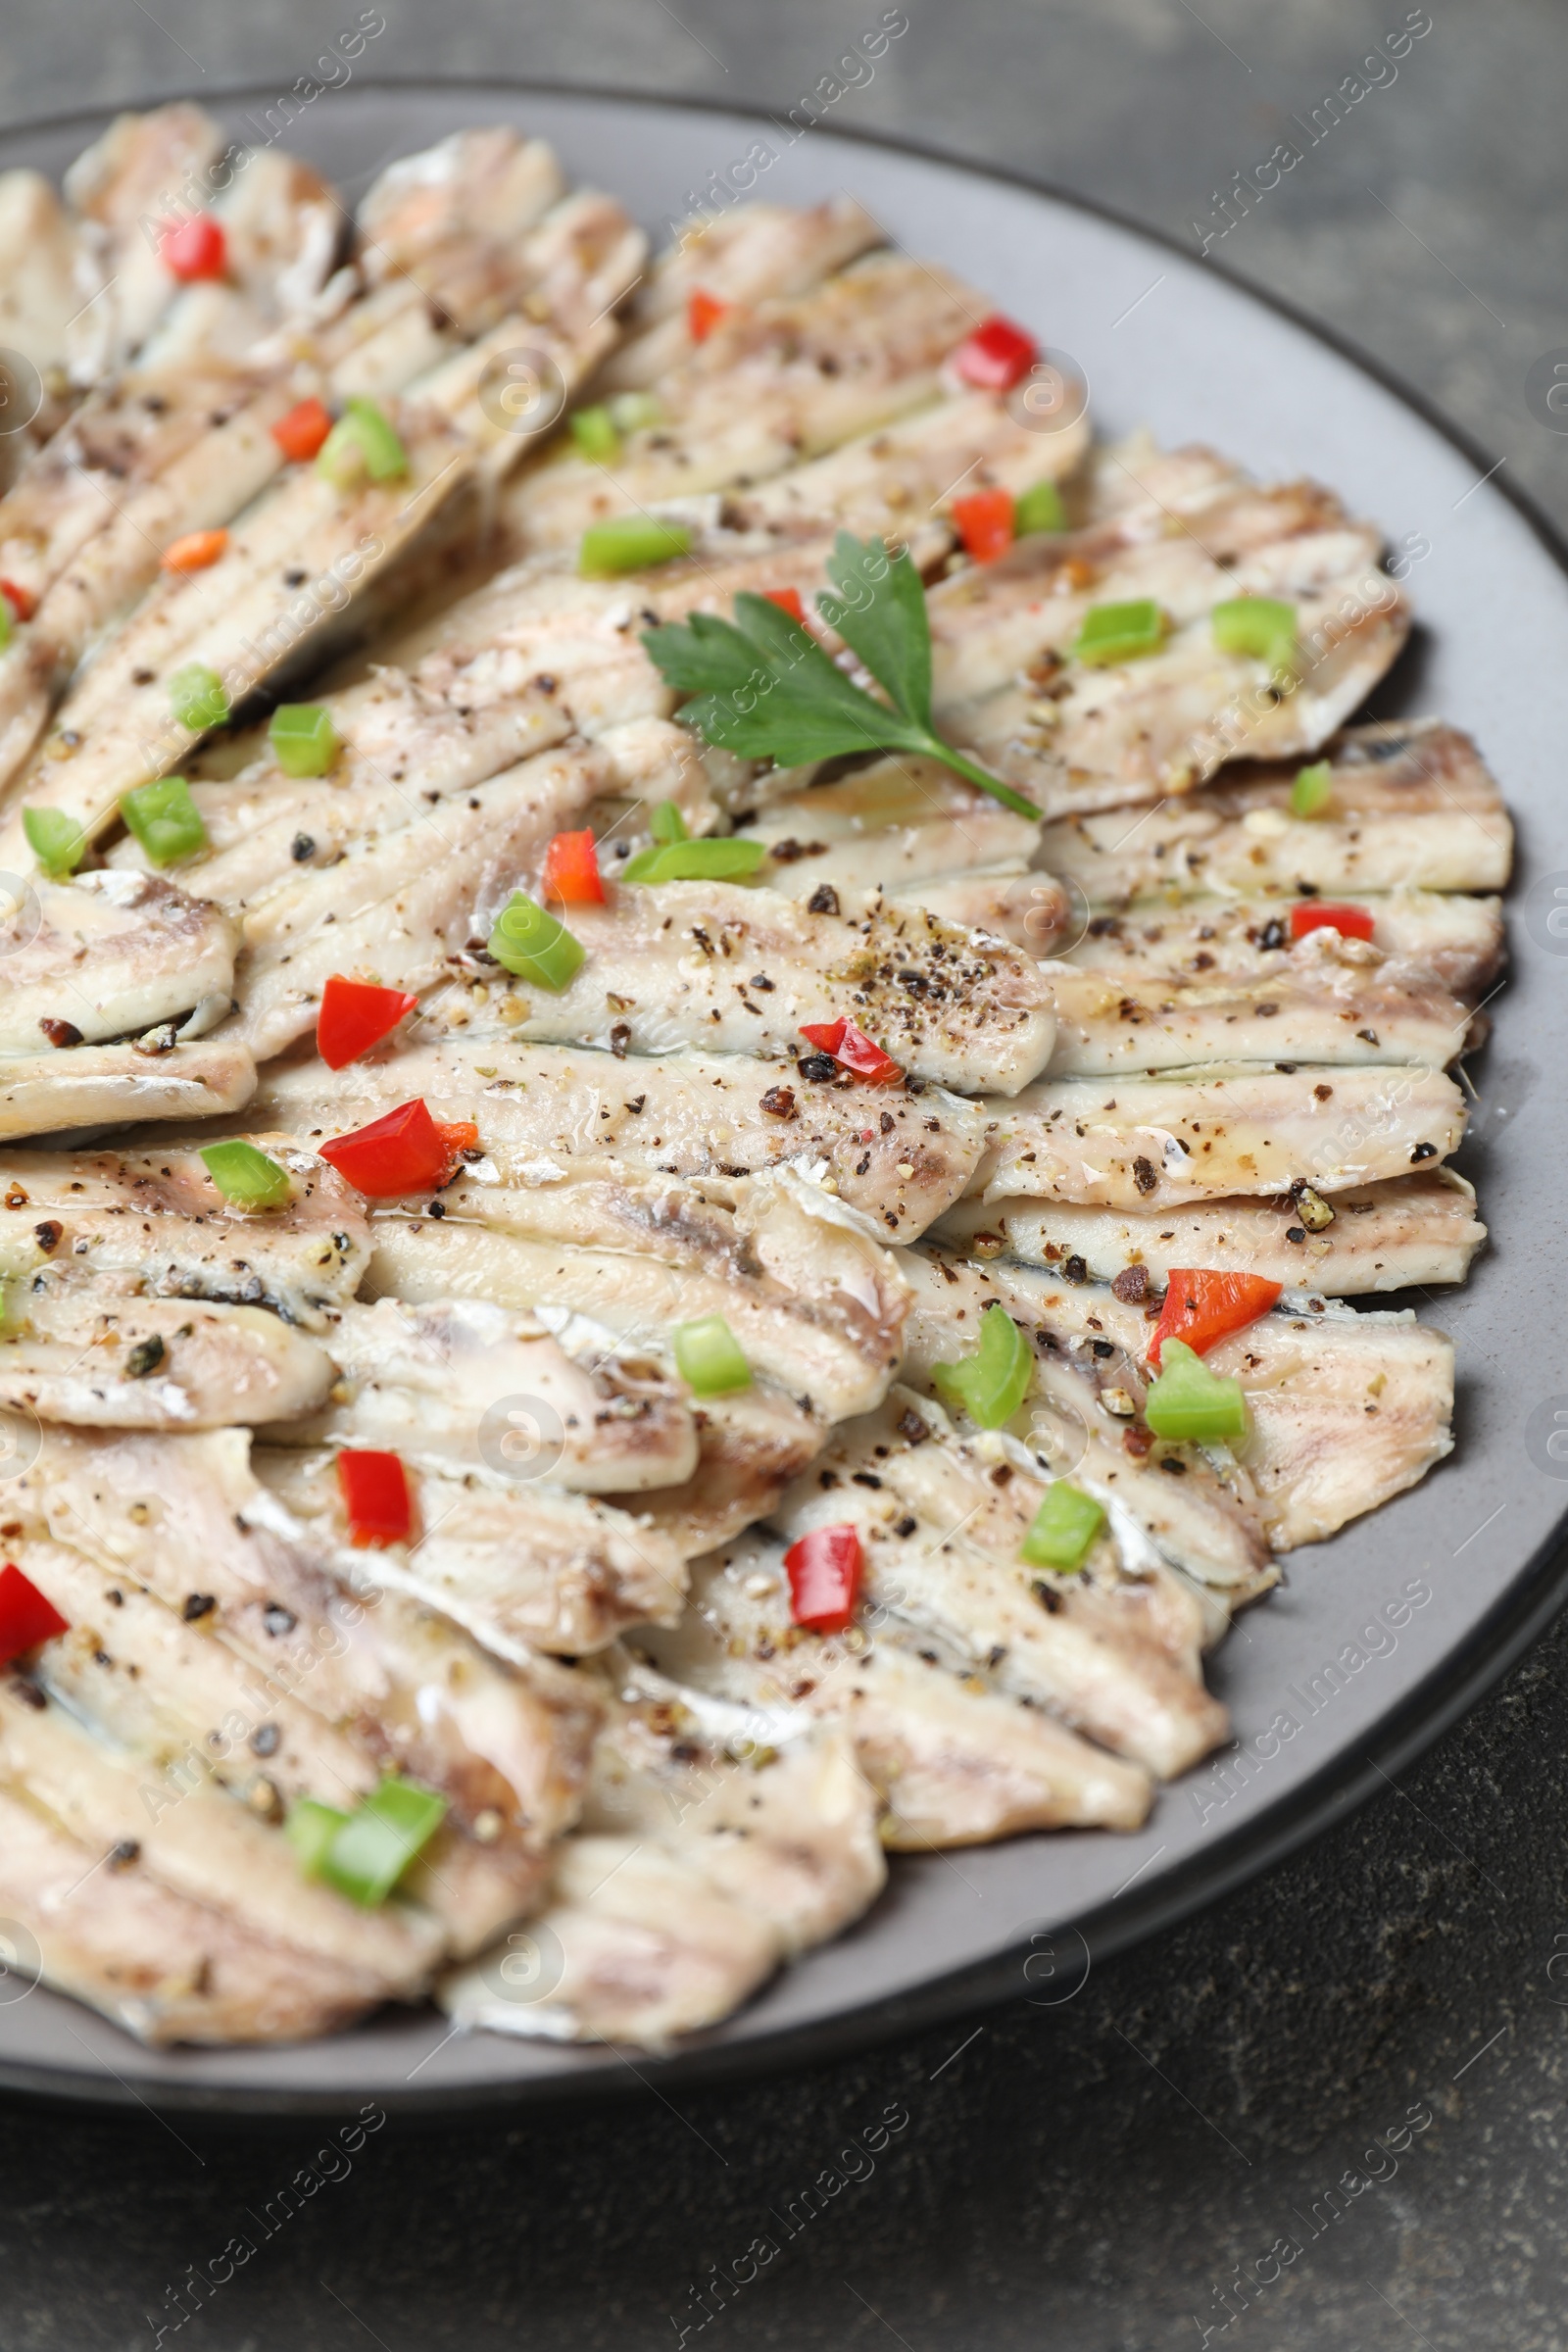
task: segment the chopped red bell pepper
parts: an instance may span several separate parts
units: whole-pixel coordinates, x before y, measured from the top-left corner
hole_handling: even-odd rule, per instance
[[[0,1668],[7,1666],[24,1653],[70,1630],[69,1623],[14,1563],[7,1563],[0,1570]]]
[[[24,623],[31,619],[36,610],[37,599],[29,590],[8,578],[0,577],[0,593],[10,605],[18,622]]]
[[[544,895],[569,905],[606,904],[606,895],[598,863],[595,840],[592,829],[557,832],[547,850],[543,880]]]
[[[807,617],[801,594],[797,588],[791,586],[762,592],[766,600],[772,603],[798,624],[805,626]]]
[[[1284,1288],[1279,1282],[1247,1273],[1204,1270],[1171,1269],[1164,1302],[1148,1350],[1150,1361],[1158,1367],[1161,1346],[1166,1339],[1179,1339],[1200,1356],[1224,1338],[1250,1324],[1273,1306]]]
[[[953,364],[961,379],[981,389],[1004,391],[1009,389],[1029,371],[1038,357],[1038,343],[1022,329],[1001,315],[993,315],[956,349]]]
[[[435,1122],[422,1099],[415,1099],[362,1128],[321,1145],[319,1153],[352,1185],[368,1199],[394,1199],[409,1193],[437,1189],[447,1181],[456,1154],[477,1147],[478,1131],[474,1122]]]
[[[842,1016],[832,1023],[802,1024],[799,1033],[820,1052],[832,1056],[863,1082],[879,1085],[897,1083],[905,1074],[904,1069],[850,1019]]]
[[[164,570],[179,573],[186,573],[210,567],[221,558],[230,543],[227,529],[215,528],[186,533],[172,541],[165,550],[161,562]]]
[[[271,425],[271,434],[287,459],[296,463],[307,463],[318,454],[332,428],[332,416],[320,400],[314,398],[304,399]]]
[[[863,1554],[859,1536],[853,1526],[837,1525],[812,1530],[789,1547],[783,1558],[790,1584],[793,1622],[815,1632],[830,1633],[844,1631],[853,1619],[863,1568]]]
[[[699,344],[705,342],[718,324],[734,306],[702,289],[694,289],[689,297],[687,310],[688,331],[693,342]]]
[[[364,983],[333,974],[324,983],[317,1026],[317,1047],[321,1058],[334,1070],[348,1065],[383,1038],[418,1004],[415,993]]]
[[[357,1547],[381,1546],[406,1541],[412,1532],[413,1508],[405,1467],[398,1453],[365,1449],[346,1449],[338,1452],[336,1463],[339,1486],[349,1525],[350,1542]]]
[[[166,268],[181,282],[222,278],[226,268],[226,237],[222,226],[211,214],[197,213],[167,225],[159,238],[159,255]]]
[[[951,513],[966,551],[977,563],[988,564],[1004,554],[1014,539],[1014,505],[1010,493],[1002,488],[985,489],[955,501]]]
[[[1311,901],[1298,903],[1291,908],[1290,924],[1293,941],[1298,940],[1320,926],[1336,928],[1343,936],[1371,941],[1375,926],[1373,913],[1365,907]]]

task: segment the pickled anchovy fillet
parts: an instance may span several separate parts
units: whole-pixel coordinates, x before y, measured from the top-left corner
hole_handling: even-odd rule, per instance
[[[135,1277],[108,1278],[69,1263],[37,1272],[12,1293],[0,1341],[0,1402],[49,1421],[142,1430],[195,1430],[291,1419],[322,1403],[335,1372],[322,1347],[260,1307],[139,1296]]]
[[[37,1945],[41,1982],[88,2004],[144,2041],[156,2044],[293,2041],[340,2030],[379,2002],[387,1989],[385,1975],[288,1943],[277,1927],[262,1933],[205,1901],[176,1892],[139,1868],[101,1868],[103,1856],[19,1790],[0,1789],[0,1896],[12,1921],[25,1925]],[[420,1980],[411,1969],[402,1984],[412,1992]]]
[[[806,1715],[841,1724],[853,1739],[858,1763],[883,1799],[882,1840],[895,1851],[986,1841],[1029,1829],[1087,1827],[1137,1828],[1148,1813],[1152,1787],[1142,1768],[1105,1753],[1038,1709],[905,1645],[892,1612],[876,1608],[852,1639],[815,1634],[792,1622],[779,1543],[755,1532],[694,1567],[691,1604],[675,1629],[637,1637],[669,1675],[747,1708],[758,1743]],[[912,1626],[906,1641],[929,1639]]]
[[[0,1056],[0,1141],[142,1121],[197,1121],[207,1116],[236,1110],[249,1100],[256,1083],[255,1063],[246,1048],[231,1038],[205,1037],[181,1043],[176,1033],[160,1025],[146,1048],[136,1044],[85,1045]]]
[[[269,1064],[248,1113],[257,1124],[274,1121],[311,1143],[369,1120],[418,1095],[440,1121],[473,1120],[486,1155],[504,1182],[517,1184],[531,1167],[611,1153],[627,1169],[697,1176],[757,1174],[783,1165],[831,1177],[839,1198],[869,1212],[899,1241],[912,1240],[965,1190],[980,1160],[985,1117],[971,1104],[932,1089],[917,1098],[894,1089],[871,1104],[860,1087],[801,1081],[757,1056],[696,1052],[637,1056],[522,1043],[492,1016],[497,983],[481,979],[429,1004],[403,1042],[330,1074],[317,1061]]]
[[[399,1453],[418,1464],[505,1476],[506,1407],[518,1402],[534,1417],[555,1458],[553,1470],[562,1485],[584,1494],[627,1493],[679,1484],[691,1476],[698,1461],[698,1436],[687,1401],[660,1361],[621,1348],[604,1325],[564,1331],[570,1349],[539,1318],[487,1301],[461,1298],[415,1305],[385,1298],[375,1304],[340,1308],[328,1344],[339,1372],[330,1408],[279,1434],[285,1443],[335,1442]]]
[[[283,1135],[248,1129],[256,1145],[290,1174],[290,1198],[278,1207],[246,1212],[228,1204],[196,1150],[180,1145],[155,1151],[52,1152],[12,1151],[0,1154],[0,1271],[8,1278],[28,1276],[51,1263],[106,1278],[133,1277],[146,1295],[271,1307],[288,1321],[318,1334],[351,1301],[368,1263],[368,1240],[364,1203],[329,1165]]]
[[[1280,1196],[1300,1180],[1329,1194],[1398,1176],[1426,1160],[1446,1158],[1457,1148],[1465,1123],[1465,1100],[1451,1079],[1427,1067],[1296,1067],[1264,1072],[1256,1064],[1207,1065],[1184,1074],[1046,1080],[1008,1101],[993,1100],[992,1148],[974,1188],[989,1202],[1011,1195],[1134,1209],[1245,1194]]]
[[[1405,1312],[1357,1312],[1313,1298],[1299,1312],[1282,1308],[1262,1316],[1205,1351],[1210,1370],[1240,1379],[1252,1427],[1245,1443],[1216,1456],[1258,1512],[1276,1552],[1323,1538],[1414,1484],[1452,1449],[1453,1343]],[[906,1359],[909,1377],[927,1376],[932,1363],[967,1353],[980,1313],[991,1299],[1060,1348],[1095,1360],[1097,1382],[1141,1412],[1150,1375],[1145,1358],[1152,1324],[1143,1308],[1123,1302],[1109,1290],[1076,1284],[1055,1273],[998,1259],[985,1267],[953,1263],[925,1250],[912,1253],[917,1292]],[[1180,1457],[1197,1467],[1198,1450],[1178,1446]]]
[[[1347,1297],[1464,1281],[1485,1236],[1470,1184],[1446,1167],[1337,1193],[1331,1222],[1305,1226],[1294,1197],[1217,1199],[1158,1211],[1020,1200],[963,1202],[939,1222],[932,1238],[982,1262],[1002,1253],[1057,1270],[1077,1258],[1092,1281],[1107,1283],[1125,1275],[1142,1296],[1158,1297],[1173,1266],[1248,1272],[1329,1296]]]
[[[449,1188],[441,1220],[392,1209],[372,1216],[369,1291],[409,1301],[482,1298],[510,1308],[538,1307],[587,1316],[651,1351],[663,1352],[674,1325],[720,1313],[753,1369],[828,1419],[860,1410],[882,1395],[898,1361],[906,1294],[896,1258],[878,1246],[866,1222],[789,1171],[742,1180],[633,1178],[608,1161],[574,1163],[564,1176],[520,1188],[497,1186],[471,1168]]]
[[[626,1626],[679,1615],[687,1582],[681,1545],[635,1509],[628,1514],[595,1498],[567,1492],[550,1480],[549,1448],[519,1409],[513,1432],[516,1451],[514,1483],[418,1467],[409,1472],[416,1534],[410,1543],[378,1548],[374,1571],[378,1582],[442,1611],[496,1655],[523,1665],[539,1650],[572,1657],[601,1648]],[[258,1447],[251,1462],[256,1473],[344,1574],[364,1569],[364,1555],[353,1552],[331,1456],[307,1450]],[[506,1467],[509,1459],[498,1446],[495,1458]]]
[[[1038,870],[998,868],[906,887],[907,893],[947,919],[997,932],[1039,956],[1058,957],[1082,970],[1137,975],[1288,975],[1318,953],[1313,931],[1294,942],[1289,906],[1265,898],[1152,898],[1134,902],[1117,912],[1086,912],[1080,892]],[[1398,977],[1436,984],[1459,997],[1475,996],[1495,976],[1504,949],[1501,907],[1498,898],[1412,890],[1357,894],[1355,906],[1373,921],[1371,945]]]
[[[1049,992],[1034,963],[997,941],[957,931],[915,909],[889,905],[872,892],[831,913],[733,883],[673,882],[624,891],[612,907],[573,909],[573,933],[588,953],[575,979],[556,995],[530,994],[517,1034],[550,1042],[659,1053],[701,1044],[771,1057],[800,1053],[802,1025],[849,1017],[914,1077],[966,1093],[987,1085],[1004,1093],[1025,1086],[1047,1060],[1054,1032]]]
[[[452,1828],[514,1850],[540,1851],[575,1818],[600,1700],[591,1685],[552,1659],[534,1655],[524,1666],[491,1658],[448,1618],[375,1583],[373,1558],[351,1586],[311,1534],[249,1470],[249,1437],[238,1430],[180,1438],[47,1430],[36,1462],[13,1483],[17,1514],[25,1527],[86,1555],[111,1577],[131,1576],[182,1615],[193,1594],[205,1605],[191,1615],[248,1664],[255,1722],[265,1722],[279,1691],[365,1740],[383,1770],[404,1772],[448,1796]]]
[[[1496,786],[1468,737],[1438,720],[1387,722],[1350,729],[1326,748],[1333,790],[1325,814],[1297,818],[1290,811],[1291,775],[1272,768],[1238,765],[1202,791],[1144,815],[1087,814],[1046,826],[1038,858],[1052,875],[1080,885],[1093,906],[1117,906],[1164,893],[1174,902],[1203,894],[1353,896],[1361,891],[1499,891],[1512,867],[1512,827]]]
[[[701,1698],[634,1668],[627,1673],[599,1748],[583,1831],[564,1840],[556,1862],[554,1897],[526,1929],[440,1985],[437,1998],[459,2025],[561,2040],[624,2040],[654,2048],[732,2011],[789,1956],[844,1927],[880,1892],[886,1869],[875,1827],[876,1801],[843,1738],[826,1728],[805,1734],[774,1756],[737,1763],[710,1725]]]
[[[0,1057],[32,1054],[63,1025],[88,1045],[144,1032],[168,1021],[180,1022],[198,1006],[217,1000],[225,1008],[232,987],[238,927],[215,906],[152,875],[93,872],[69,883],[30,882],[0,922],[0,969],[5,976],[0,1004]]]
[[[929,1629],[968,1666],[986,1666],[1000,1689],[1040,1702],[1075,1730],[1163,1778],[1182,1771],[1225,1737],[1226,1714],[1204,1691],[1198,1666],[1202,1613],[1167,1570],[1145,1569],[1128,1578],[1104,1545],[1097,1576],[1055,1582],[1021,1562],[1020,1546],[1048,1482],[1017,1469],[1000,1488],[990,1474],[998,1462],[948,1432],[940,1409],[898,1388],[876,1414],[836,1433],[811,1472],[787,1495],[771,1523],[792,1542],[816,1526],[849,1523],[860,1533],[865,1558],[865,1593],[906,1621]]]

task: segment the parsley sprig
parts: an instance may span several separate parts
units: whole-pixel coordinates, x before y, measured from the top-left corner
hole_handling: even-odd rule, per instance
[[[770,600],[745,591],[736,596],[733,623],[698,612],[685,623],[662,625],[643,633],[642,643],[670,687],[691,699],[680,712],[710,742],[749,759],[768,759],[788,767],[857,753],[900,750],[932,757],[1019,814],[1037,819],[1040,809],[936,734],[931,719],[932,671],[930,634],[923,585],[906,548],[890,557],[880,538],[861,541],[840,531],[827,569],[835,591],[817,597],[822,615],[885,691],[887,704],[857,687],[800,625]]]

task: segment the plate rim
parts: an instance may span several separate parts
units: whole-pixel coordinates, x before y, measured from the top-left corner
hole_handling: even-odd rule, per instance
[[[1342,1752],[1296,1790],[1131,1898],[1114,1897],[1063,1925],[1084,1941],[1091,1969],[1214,1906],[1360,1809],[1396,1770],[1416,1761],[1488,1692],[1568,1606],[1567,1500],[1557,1522],[1466,1641],[1379,1719],[1360,1755]],[[661,2082],[718,2087],[869,2050],[951,2019],[1030,1997],[1022,1989],[1028,1942],[1015,1942],[907,1988],[747,2040],[682,2046],[663,2054],[641,2053],[632,2082],[619,2069],[376,2092],[387,2114],[437,2125],[445,2117],[537,2106],[606,2104],[658,2094]],[[1500,477],[1487,445],[1355,339],[1221,260],[1194,254],[1177,235],[1099,199],[1009,165],[977,162],[919,137],[833,124],[834,138],[1050,200],[1185,261],[1201,260],[1234,292],[1281,318],[1367,378],[1478,468],[1486,487],[1512,508],[1568,582],[1568,538],[1528,491]],[[152,2099],[125,2082],[0,2057],[0,2093],[28,2105],[122,2115],[134,2104],[237,2126],[341,2113],[352,2092],[171,2083],[150,2084]],[[765,109],[704,94],[653,92],[603,82],[509,74],[375,74],[357,79],[361,96],[530,95],[749,120],[766,119]],[[14,139],[103,127],[118,112],[190,102],[215,112],[269,94],[270,82],[252,82],[122,100],[0,124],[0,149]]]

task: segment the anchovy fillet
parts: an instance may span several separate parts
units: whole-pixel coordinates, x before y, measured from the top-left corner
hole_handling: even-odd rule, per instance
[[[1437,720],[1382,723],[1350,729],[1328,749],[1332,790],[1326,813],[1304,819],[1290,812],[1291,777],[1275,768],[1239,766],[1199,794],[1144,815],[1087,814],[1046,826],[1039,860],[1054,877],[1079,885],[1092,906],[1116,907],[1165,893],[1174,902],[1202,894],[1326,896],[1366,891],[1498,891],[1506,885],[1511,867],[1512,828],[1496,786],[1468,737]]]
[[[854,1740],[858,1761],[884,1801],[882,1842],[895,1851],[982,1842],[1029,1830],[1073,1827],[1137,1828],[1146,1817],[1152,1792],[1144,1769],[1103,1751],[1037,1708],[899,1643],[892,1612],[875,1610],[875,1632],[859,1625],[847,1636],[820,1636],[793,1623],[778,1543],[753,1532],[740,1544],[694,1565],[691,1604],[672,1632],[639,1637],[667,1674],[749,1709],[758,1741],[766,1741],[774,1725],[818,1717],[842,1725]]]
[[[51,1262],[102,1280],[132,1276],[144,1295],[270,1307],[291,1323],[318,1334],[352,1300],[369,1261],[365,1204],[328,1164],[283,1136],[250,1129],[254,1140],[291,1175],[290,1198],[278,1207],[245,1212],[228,1204],[197,1152],[181,1146],[157,1151],[51,1152],[13,1151],[0,1155],[0,1275],[25,1278]]]
[[[993,1100],[993,1147],[975,1187],[988,1203],[1010,1195],[1138,1210],[1240,1194],[1282,1195],[1300,1179],[1329,1194],[1402,1175],[1413,1164],[1450,1156],[1464,1132],[1465,1100],[1452,1080],[1427,1066],[1301,1068],[1267,1072],[1246,1064],[1165,1076],[1049,1080],[1008,1101]]]
[[[787,1164],[808,1173],[844,1200],[872,1214],[897,1241],[913,1241],[972,1181],[983,1148],[984,1113],[950,1094],[889,1090],[869,1106],[866,1090],[856,1085],[807,1081],[754,1056],[696,1052],[635,1057],[517,1042],[489,1018],[494,981],[474,980],[449,1004],[438,997],[410,1028],[409,1040],[328,1074],[318,1060],[269,1064],[248,1111],[253,1124],[274,1123],[312,1143],[372,1119],[417,1096],[438,1121],[474,1121],[486,1155],[508,1185],[558,1169],[579,1156],[610,1154],[629,1170],[702,1177],[754,1175]]]
[[[1196,1600],[1176,1592],[1170,1572],[1149,1569],[1127,1578],[1109,1552],[1097,1579],[1060,1580],[1060,1587],[1020,1560],[1021,1542],[1046,1489],[1043,1479],[1017,1469],[999,1487],[990,1461],[945,1430],[940,1410],[900,1388],[878,1413],[836,1433],[813,1471],[787,1495],[771,1523],[791,1541],[821,1525],[850,1523],[861,1534],[866,1597],[934,1634],[970,1670],[984,1666],[1000,1689],[1040,1703],[1079,1732],[1162,1778],[1183,1771],[1226,1736],[1226,1713],[1204,1690],[1197,1666],[1202,1619]],[[1185,1622],[1173,1650],[1167,1619],[1173,1597]]]
[[[720,1313],[750,1365],[829,1419],[862,1410],[882,1395],[897,1364],[906,1298],[896,1259],[878,1246],[858,1216],[789,1172],[735,1180],[632,1179],[610,1163],[575,1163],[562,1180],[516,1189],[486,1183],[481,1165],[459,1178],[444,1197],[444,1217],[382,1211],[372,1217],[369,1291],[408,1301],[481,1298],[512,1308],[539,1305],[582,1314],[658,1352],[674,1325]]]
[[[1054,1031],[1049,991],[1033,963],[1000,942],[956,931],[922,912],[886,903],[874,892],[833,913],[735,884],[675,882],[625,890],[613,907],[574,909],[573,932],[588,953],[579,973],[560,994],[530,994],[517,1034],[540,1040],[657,1054],[696,1045],[773,1057],[800,1052],[802,1026],[849,1017],[914,1077],[963,1093],[988,1085],[1006,1094],[1026,1085],[1047,1060]]]
[[[1452,1449],[1453,1347],[1408,1312],[1362,1312],[1327,1305],[1319,1297],[1298,1313],[1283,1309],[1265,1314],[1206,1351],[1209,1368],[1242,1383],[1251,1422],[1250,1435],[1225,1469],[1260,1513],[1275,1551],[1322,1539],[1417,1482]],[[1082,1356],[1108,1348],[1098,1376],[1141,1411],[1149,1375],[1144,1359],[1151,1328],[1146,1312],[1106,1290],[1071,1284],[1059,1275],[999,1259],[986,1267],[953,1264],[922,1250],[912,1253],[911,1276],[923,1259],[905,1361],[910,1377],[928,1376],[931,1364],[967,1353],[979,1315],[994,1298],[1019,1322]],[[1197,1449],[1177,1446],[1178,1458],[1194,1463]]]
[[[152,1121],[198,1121],[205,1117],[236,1110],[250,1098],[256,1083],[255,1063],[246,1049],[232,1037],[202,1038],[182,1043],[172,1030],[159,1026],[146,1044],[83,1046],[0,1056],[0,1141],[69,1130],[91,1130],[112,1124]]]
[[[963,1202],[939,1221],[932,1238],[982,1261],[1003,1254],[1058,1271],[1076,1259],[1095,1283],[1127,1277],[1142,1295],[1137,1269],[1145,1270],[1148,1297],[1159,1295],[1172,1267],[1247,1272],[1328,1296],[1347,1297],[1462,1282],[1486,1237],[1471,1186],[1449,1168],[1441,1167],[1335,1194],[1332,1222],[1306,1227],[1294,1197],[1214,1199],[1155,1212],[1020,1199]]]
[[[66,885],[40,880],[28,885],[0,923],[0,948],[6,986],[0,1004],[0,1058],[37,1054],[42,1040],[66,1026],[91,1045],[187,1017],[199,1004],[230,998],[238,929],[219,908],[150,875],[95,872]]]

